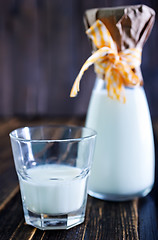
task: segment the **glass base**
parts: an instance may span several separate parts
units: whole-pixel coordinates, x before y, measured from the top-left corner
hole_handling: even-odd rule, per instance
[[[57,215],[58,216],[54,215],[53,216],[45,214],[37,214],[32,212],[28,210],[25,210],[25,219],[26,223],[35,227],[42,230],[56,230],[65,229],[69,229],[77,225],[82,223],[84,220],[85,215],[76,215],[76,213],[74,214]]]
[[[134,194],[110,194],[100,193],[89,190],[88,193],[91,196],[102,200],[113,201],[125,201],[132,200],[136,198],[145,197],[152,189],[153,185],[149,187],[142,191],[138,192]]]

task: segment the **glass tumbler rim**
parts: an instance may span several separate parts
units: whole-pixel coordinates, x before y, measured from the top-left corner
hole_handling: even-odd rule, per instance
[[[10,132],[9,135],[10,138],[15,140],[18,141],[23,142],[38,143],[51,142],[49,143],[58,142],[77,142],[85,140],[94,138],[97,136],[97,132],[94,129],[82,126],[70,125],[51,124],[46,124],[44,125],[26,126],[18,128],[15,129]],[[38,128],[50,128],[55,129],[64,128],[77,130],[81,129],[84,130],[84,129],[89,131],[89,134],[86,135],[82,137],[75,137],[69,138],[63,139],[65,138],[57,139],[29,139],[22,137],[20,137],[16,136],[16,132],[25,129],[29,129],[31,130],[36,129]]]

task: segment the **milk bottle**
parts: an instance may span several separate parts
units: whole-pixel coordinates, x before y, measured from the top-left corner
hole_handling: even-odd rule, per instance
[[[110,99],[107,95],[107,91],[105,88],[105,82],[101,79],[97,79],[95,87],[92,93],[86,121],[86,126],[95,129],[97,132],[97,140],[94,157],[93,165],[89,181],[89,194],[102,199],[117,200],[125,200],[130,199],[136,196],[145,196],[152,188],[154,180],[154,147],[151,121],[148,107],[143,87],[139,87],[135,89],[126,88],[126,104],[121,104],[116,100]]]
[[[136,197],[143,197],[149,193],[154,183],[154,145],[152,127],[147,101],[143,86],[143,80],[140,67],[141,63],[141,55],[143,47],[151,31],[154,21],[155,14],[154,10],[144,5],[135,5],[122,7],[93,9],[87,10],[84,17],[87,35],[91,42],[93,51],[92,54],[86,61],[82,67],[75,81],[70,96],[75,97],[79,91],[79,85],[83,74],[93,63],[97,78],[96,83],[91,96],[86,119],[86,126],[92,128],[97,131],[97,139],[92,169],[89,181],[89,194],[100,199],[119,201],[132,199]]]

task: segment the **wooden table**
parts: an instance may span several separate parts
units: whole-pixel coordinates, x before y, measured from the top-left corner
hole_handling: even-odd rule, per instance
[[[142,199],[138,199],[131,201],[117,203],[104,201],[89,197],[88,198],[85,222],[69,230],[51,231],[42,231],[25,224],[18,182],[15,170],[8,133],[14,129],[21,126],[51,123],[61,123],[77,125],[83,125],[83,119],[46,119],[26,120],[13,118],[6,120],[0,120],[0,240],[19,240],[34,240],[63,239],[84,240],[82,239],[91,240],[105,240],[132,239],[151,240],[158,239],[158,196],[157,192],[158,188],[157,183],[157,178],[158,174],[156,169],[156,178],[155,185],[151,193],[146,197]],[[156,153],[156,160],[158,156],[157,152],[158,148],[157,140],[158,138],[158,122],[154,122],[154,126]]]

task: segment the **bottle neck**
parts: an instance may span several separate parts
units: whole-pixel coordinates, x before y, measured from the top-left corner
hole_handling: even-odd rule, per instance
[[[97,91],[99,91],[105,89],[106,89],[106,82],[101,78],[96,77],[95,84],[94,83],[94,88],[93,89]]]
[[[101,78],[97,77],[96,78],[95,83],[93,89],[94,90],[98,91],[106,89],[106,81]],[[133,90],[139,87],[127,87],[125,85],[125,89],[129,89]],[[144,87],[142,85],[138,86],[142,88]]]

